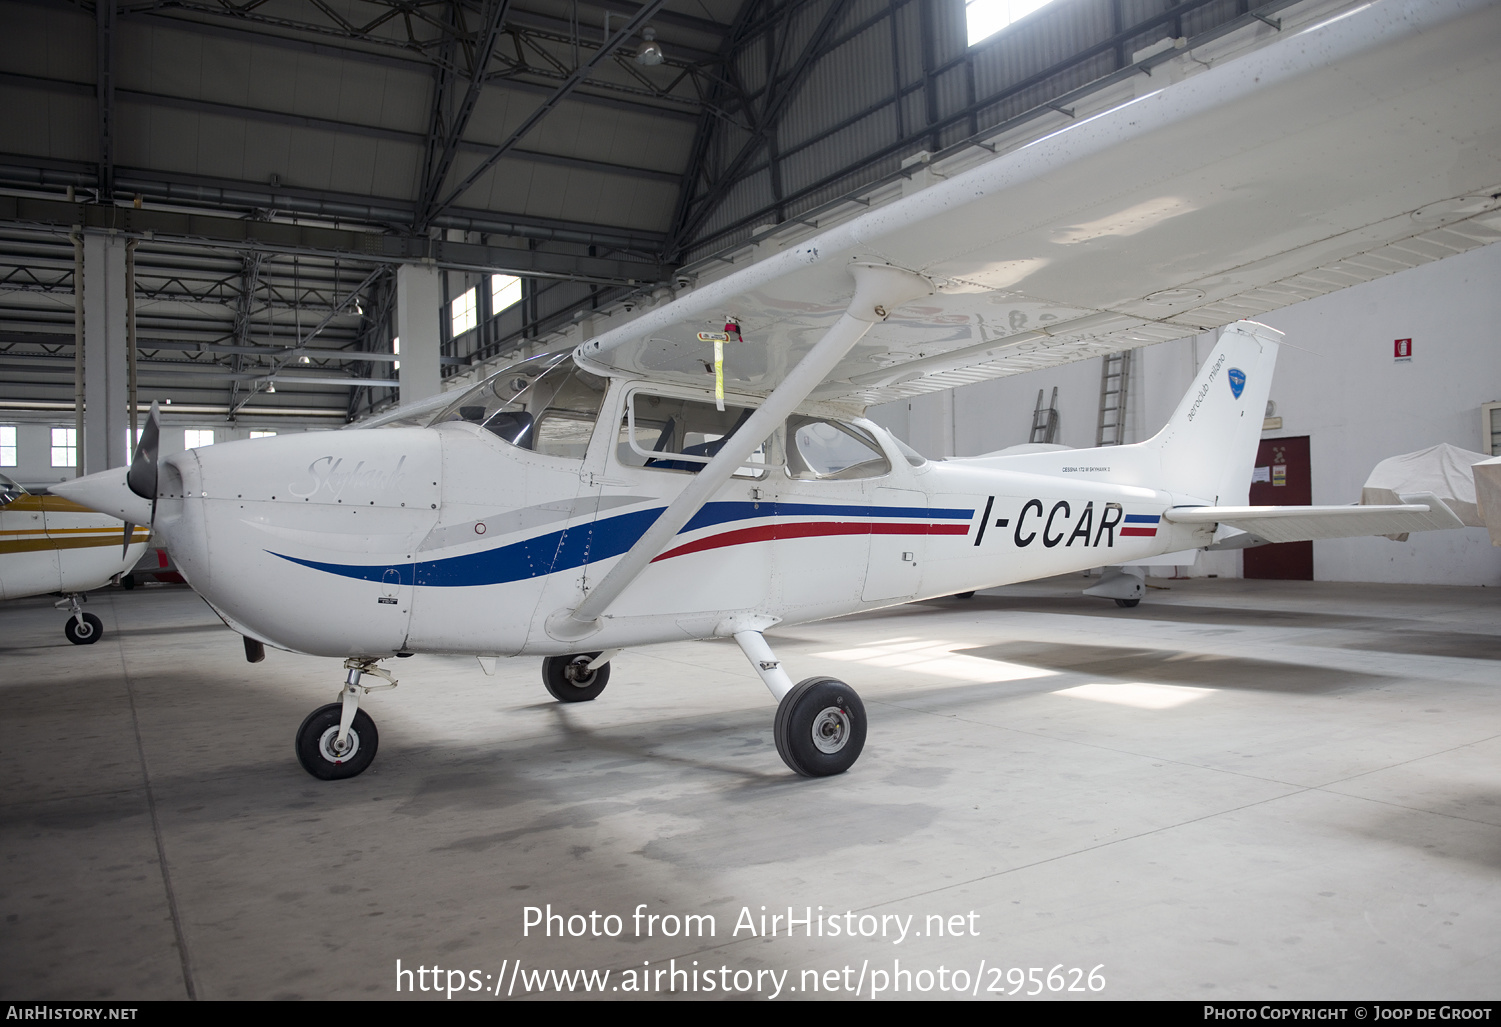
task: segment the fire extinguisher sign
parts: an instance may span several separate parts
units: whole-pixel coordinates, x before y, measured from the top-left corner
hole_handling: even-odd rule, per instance
[[[1412,338],[1394,340],[1394,349],[1393,354],[1395,362],[1410,362],[1412,359]]]

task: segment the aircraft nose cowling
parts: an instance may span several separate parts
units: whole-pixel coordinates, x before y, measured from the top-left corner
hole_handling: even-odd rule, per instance
[[[136,495],[130,488],[127,481],[128,467],[119,467],[63,482],[49,487],[49,492],[79,504],[137,525],[150,525],[152,516],[152,500]]]
[[[237,630],[280,648],[317,655],[342,656],[392,653],[403,649],[414,604],[416,553],[440,515],[441,435],[420,427],[371,430],[307,432],[200,447],[162,460],[158,525],[185,579]]]

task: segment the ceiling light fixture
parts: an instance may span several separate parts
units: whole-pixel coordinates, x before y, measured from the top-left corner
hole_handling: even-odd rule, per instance
[[[635,57],[637,63],[647,66],[656,66],[662,64],[665,58],[661,45],[655,41],[655,29],[647,26],[642,33],[644,41],[640,47]]]

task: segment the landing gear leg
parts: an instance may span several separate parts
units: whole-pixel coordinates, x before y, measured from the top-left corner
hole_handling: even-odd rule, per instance
[[[396,687],[397,682],[371,658],[353,658],[345,661],[347,676],[339,701],[319,708],[307,717],[297,731],[295,749],[300,764],[310,775],[323,780],[337,780],[356,776],[365,770],[373,760],[378,746],[378,734],[372,719],[358,707],[360,699],[371,691]],[[366,673],[384,679],[387,684],[365,685],[360,681]]]
[[[87,599],[78,593],[69,594],[54,604],[57,609],[67,608],[73,616],[65,624],[64,632],[67,639],[75,645],[94,644],[103,634],[102,620],[95,615],[83,612],[80,605]]]
[[[778,702],[774,725],[774,737],[779,754],[790,769],[803,776],[818,777],[842,773],[855,763],[863,749],[867,728],[866,715],[861,701],[853,689],[836,679],[816,675],[794,685],[770,649],[760,631],[746,630],[734,633],[735,640]]]

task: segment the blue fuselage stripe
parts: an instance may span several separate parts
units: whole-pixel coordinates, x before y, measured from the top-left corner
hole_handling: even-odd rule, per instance
[[[604,518],[483,551],[409,563],[372,565],[351,565],[310,560],[273,552],[276,556],[302,566],[350,578],[410,586],[453,587],[499,584],[537,577],[616,557],[626,552],[658,518],[665,508],[659,507]],[[707,503],[678,534],[735,521],[764,518],[818,516],[837,518],[921,518],[931,520],[969,520],[975,511],[962,509],[733,502]]]

